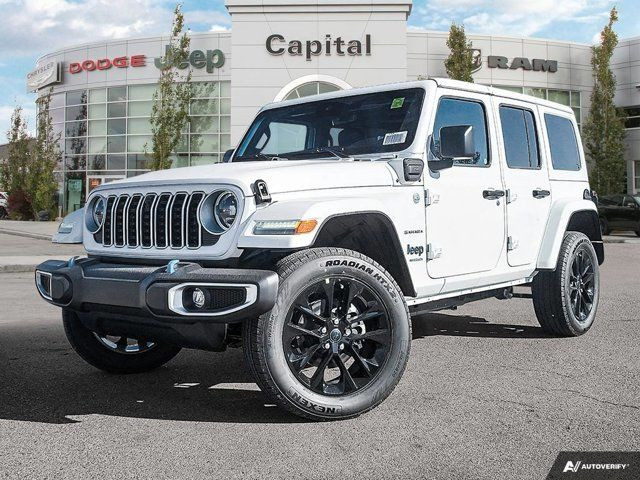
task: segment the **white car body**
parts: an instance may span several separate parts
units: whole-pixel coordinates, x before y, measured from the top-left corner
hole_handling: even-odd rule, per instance
[[[333,158],[305,161],[265,161],[242,163],[226,163],[161,171],[103,185],[93,191],[90,198],[134,191],[141,194],[226,188],[234,192],[240,199],[239,221],[212,246],[195,249],[182,249],[102,246],[84,227],[83,238],[87,253],[103,257],[140,258],[215,261],[239,258],[245,249],[294,250],[314,246],[320,231],[329,220],[343,215],[376,214],[386,219],[398,241],[387,249],[397,249],[409,278],[401,283],[409,306],[472,293],[529,283],[538,270],[555,269],[563,237],[571,221],[581,224],[601,255],[602,247],[599,232],[591,231],[591,218],[598,224],[596,207],[584,192],[590,192],[584,155],[579,141],[580,169],[575,171],[553,169],[544,115],[548,113],[568,119],[579,136],[573,110],[559,104],[494,88],[442,79],[424,81],[395,84],[339,92],[267,105],[263,111],[288,105],[379,91],[412,88],[425,89],[424,105],[414,142],[403,151],[380,155],[367,161]],[[428,168],[427,149],[439,100],[444,97],[470,99],[485,105],[491,163],[481,168],[458,166],[435,173]],[[541,166],[537,169],[515,169],[507,167],[498,111],[500,105],[520,107],[532,112],[535,117]],[[301,235],[255,235],[256,221],[313,219],[319,225],[313,232]],[[416,181],[405,181],[402,165],[406,157],[425,161],[424,174]],[[267,203],[257,203],[253,186],[257,180],[265,181],[272,199]],[[506,197],[491,200],[483,199],[483,191],[489,189],[506,191]],[[532,190],[550,191],[546,198],[534,198]]]

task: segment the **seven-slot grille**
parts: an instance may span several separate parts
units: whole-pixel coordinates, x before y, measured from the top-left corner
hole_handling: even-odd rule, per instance
[[[198,218],[198,210],[206,195],[202,192],[179,192],[175,193],[124,194],[108,196],[103,227],[94,237],[102,246],[156,248],[200,248],[205,243],[209,245],[216,242],[202,227]]]

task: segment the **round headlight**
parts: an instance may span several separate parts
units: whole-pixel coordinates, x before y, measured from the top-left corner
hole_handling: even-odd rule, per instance
[[[85,222],[87,229],[91,234],[97,233],[102,227],[104,221],[107,205],[106,199],[99,195],[95,195],[89,202],[86,209]]]
[[[221,228],[226,231],[232,226],[236,218],[238,210],[238,202],[236,197],[232,192],[226,191],[218,195],[214,205],[214,214],[216,221]]]
[[[103,197],[99,197],[94,204],[92,213],[94,221],[100,228],[104,221],[104,217],[106,209],[106,201]]]

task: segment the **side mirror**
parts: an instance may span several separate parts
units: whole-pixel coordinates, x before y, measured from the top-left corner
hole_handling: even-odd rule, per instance
[[[470,125],[457,125],[453,126],[448,126],[440,128],[440,148],[439,153],[441,158],[445,159],[460,160],[472,160],[476,155],[476,151],[473,133],[473,127]]]
[[[230,162],[232,157],[235,150],[233,149],[228,149],[223,155],[222,162],[224,163],[228,163]]]

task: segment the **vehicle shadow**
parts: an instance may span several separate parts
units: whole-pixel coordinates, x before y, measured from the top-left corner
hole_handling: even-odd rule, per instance
[[[268,399],[257,387],[245,368],[241,351],[235,349],[222,353],[213,353],[185,350],[165,366],[150,373],[131,375],[111,375],[95,369],[79,358],[68,344],[60,327],[3,330],[0,334],[0,419],[59,424],[86,421],[88,415],[101,415],[182,421],[248,423],[292,423],[305,421],[269,403]]]
[[[412,318],[413,340],[436,335],[478,337],[501,338],[523,338],[527,339],[540,338],[553,338],[542,330],[540,326],[514,325],[490,323],[485,318],[439,313],[421,314]]]
[[[184,350],[164,367],[145,374],[127,375],[111,375],[91,367],[78,357],[69,345],[59,324],[4,327],[0,333],[0,419],[59,424],[87,421],[90,415],[203,422],[258,423],[293,423],[305,421],[269,403],[268,399],[257,387],[244,365],[242,351],[234,349],[221,353]],[[437,335],[468,336],[507,338],[548,338],[539,327],[493,324],[481,318],[438,313],[419,315],[413,319],[413,339]]]

